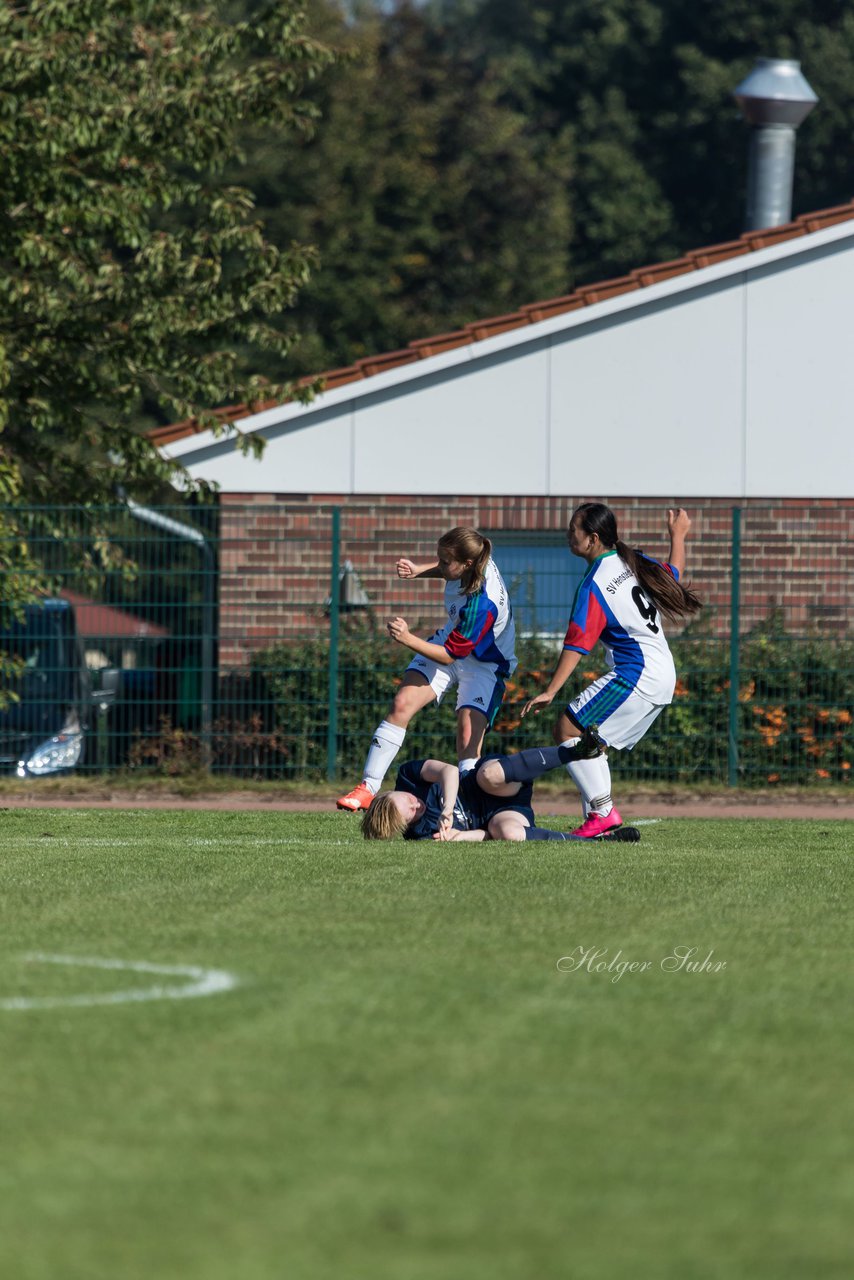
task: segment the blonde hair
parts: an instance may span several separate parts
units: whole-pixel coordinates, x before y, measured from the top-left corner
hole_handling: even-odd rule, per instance
[[[363,837],[367,840],[379,839],[384,840],[392,839],[403,834],[408,824],[392,799],[390,791],[376,796],[362,817],[361,828]]]
[[[469,595],[478,593],[484,586],[486,567],[492,553],[492,542],[471,527],[457,527],[442,535],[438,542],[438,547],[451,555],[458,561],[472,560],[472,564],[462,575],[460,582],[463,591]]]

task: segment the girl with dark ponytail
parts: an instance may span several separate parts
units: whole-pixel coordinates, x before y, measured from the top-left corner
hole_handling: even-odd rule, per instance
[[[673,697],[677,677],[660,617],[680,619],[696,614],[702,603],[682,578],[685,566],[685,542],[692,522],[683,508],[669,509],[666,521],[671,544],[667,562],[659,562],[619,540],[615,515],[605,504],[590,502],[580,505],[573,514],[568,533],[569,550],[587,561],[589,568],[576,592],[562,654],[546,690],[527,701],[522,716],[551,704],[579,662],[601,639],[610,670],[569,702],[559,716],[555,730],[555,741],[569,746],[585,730],[595,729],[603,748],[632,749]],[[571,761],[566,767],[582,796],[585,819],[573,834],[585,838],[596,838],[620,827],[622,820],[611,799],[610,769],[604,751],[596,758]]]

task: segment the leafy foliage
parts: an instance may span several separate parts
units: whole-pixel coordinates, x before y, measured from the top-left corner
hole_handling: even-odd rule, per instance
[[[313,90],[323,124],[311,138],[292,136],[284,147],[273,147],[261,136],[247,142],[247,165],[239,175],[255,188],[272,238],[294,236],[318,245],[321,266],[299,297],[297,315],[304,336],[288,368],[313,374],[486,315],[503,313],[527,301],[560,293],[566,286],[571,225],[568,193],[571,165],[566,132],[545,130],[507,95],[508,65],[481,66],[478,38],[460,33],[458,39],[414,3],[398,3],[383,15],[366,5],[347,15],[327,0],[315,0],[311,10],[312,29],[341,52],[336,66]]]
[[[854,190],[848,86],[854,69],[854,18],[830,0],[697,0],[537,0],[439,0],[377,4],[310,0],[310,28],[342,53],[335,70],[310,91],[324,122],[316,134],[275,146],[260,134],[248,139],[242,179],[256,191],[272,238],[282,244],[292,234],[317,245],[321,265],[296,303],[303,338],[282,368],[312,374],[598,280],[740,234],[745,203],[747,132],[731,93],[760,54],[799,58],[821,102],[799,131],[794,213],[847,201]]]
[[[284,355],[293,339],[281,318],[307,277],[314,256],[306,246],[275,247],[264,235],[250,191],[218,180],[247,122],[262,120],[272,133],[307,130],[316,116],[302,89],[329,60],[328,52],[305,34],[303,16],[292,0],[270,0],[250,20],[230,21],[220,7],[164,0],[36,0],[25,6],[0,6],[0,179],[5,197],[0,232],[0,477],[12,494],[31,502],[112,501],[118,482],[139,494],[154,493],[176,473],[132,423],[145,405],[164,421],[199,415],[225,403],[284,393],[238,361],[236,347]]]
[[[305,85],[330,62],[330,53],[305,33],[304,17],[294,0],[270,0],[239,21],[222,6],[170,0],[34,0],[27,5],[0,5],[0,184],[5,196],[0,235],[0,561],[3,612],[20,615],[21,605],[52,588],[48,564],[31,541],[31,519],[20,505],[115,502],[119,485],[138,497],[161,496],[171,481],[187,482],[179,466],[164,459],[139,426],[193,416],[220,432],[228,430],[210,412],[225,403],[286,395],[287,387],[270,384],[263,360],[286,355],[294,338],[285,314],[315,261],[311,248],[293,243],[277,247],[265,236],[250,191],[222,179],[245,125],[262,120],[271,137],[309,130],[317,112],[303,96]],[[91,538],[98,568],[129,568],[104,527]],[[59,544],[73,528],[74,520],[56,512],[41,519]],[[0,652],[0,707],[13,695],[5,687],[15,670],[13,658]]]
[[[854,645],[811,639],[799,640],[761,627],[741,641],[738,705],[738,776],[744,784],[850,782],[854,758],[851,709],[854,704]],[[622,779],[726,782],[729,702],[729,643],[705,637],[672,641],[679,676],[674,701],[634,751],[615,754],[614,772]],[[294,744],[291,765],[297,776],[321,776],[325,769],[328,714],[328,644],[316,638],[303,644],[279,645],[256,656],[255,670],[264,673],[274,703],[276,727]],[[371,733],[386,710],[403,667],[390,668],[388,640],[369,632],[352,632],[342,647],[337,715],[339,766],[345,777],[360,771]],[[489,752],[511,752],[551,739],[554,713],[519,719],[523,703],[546,682],[555,664],[555,644],[528,638],[518,646],[519,666],[509,684],[499,717],[485,744]],[[413,721],[405,750],[411,755],[446,759],[454,741],[453,698],[440,708],[428,707]],[[605,669],[595,650],[578,677],[585,684]]]

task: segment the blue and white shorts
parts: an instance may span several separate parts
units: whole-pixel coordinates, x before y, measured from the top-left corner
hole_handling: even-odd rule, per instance
[[[407,668],[407,672],[414,671],[424,676],[436,695],[437,704],[441,702],[444,695],[454,685],[458,686],[456,709],[471,708],[480,712],[486,717],[488,728],[492,726],[502,703],[505,691],[505,682],[492,665],[469,659],[458,660],[448,665],[442,665],[418,654]]]
[[[597,724],[599,736],[605,744],[616,749],[632,749],[642,738],[664,708],[664,704],[654,704],[635,690],[632,686],[612,671],[596,680],[567,704],[566,714],[581,728]]]

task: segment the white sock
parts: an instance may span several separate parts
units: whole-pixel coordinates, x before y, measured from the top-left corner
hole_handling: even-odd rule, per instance
[[[398,753],[406,736],[406,729],[384,720],[374,732],[365,762],[363,782],[373,793],[377,794],[384,778]]]
[[[566,765],[566,770],[581,793],[586,817],[592,811],[604,816],[608,815],[613,807],[611,796],[611,776],[607,758],[604,754],[591,759],[572,761]]]
[[[479,757],[474,758],[467,758],[458,761],[459,772],[461,777],[470,772],[476,767]]]
[[[590,809],[589,805],[582,792],[581,796],[582,812],[582,818],[585,822],[589,815]],[[571,737],[558,744],[563,747],[572,747],[579,741],[578,737]],[[569,765],[566,765],[567,772],[572,776]]]

